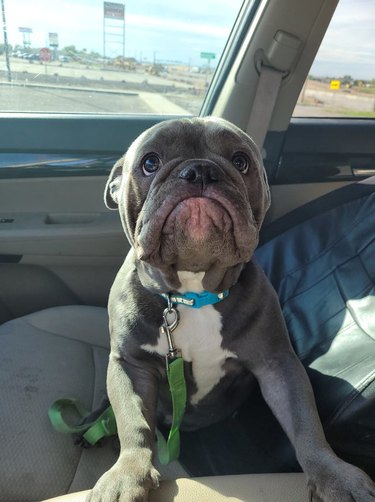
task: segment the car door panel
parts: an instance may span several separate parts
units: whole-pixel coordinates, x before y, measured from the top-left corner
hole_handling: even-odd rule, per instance
[[[82,152],[92,155],[93,153],[122,154],[134,138],[147,128],[161,121],[173,117],[165,115],[149,115],[63,114],[2,113],[0,117],[0,128],[2,132],[0,136],[0,151],[10,153],[40,152],[45,153],[75,153]]]
[[[8,305],[23,304],[24,310],[20,311],[20,307],[10,309],[17,315],[22,315],[35,310],[40,310],[49,306],[62,304],[61,287],[71,292],[68,303],[80,303],[105,306],[112,281],[128,250],[128,244],[124,235],[118,213],[105,208],[103,200],[103,191],[106,177],[88,177],[82,178],[50,178],[26,180],[17,179],[0,182],[2,194],[0,206],[0,262],[1,266],[0,297],[4,297]],[[19,301],[19,294],[9,287],[14,283],[18,284],[19,289],[27,289],[28,284],[33,284],[33,294],[25,296],[22,302]],[[47,296],[45,287],[49,283]]]
[[[55,305],[80,303],[105,306],[111,284],[129,248],[117,211],[108,211],[104,204],[103,194],[107,176],[113,164],[124,152],[141,131],[168,117],[116,117],[58,116],[16,116],[0,118],[0,126],[3,133],[0,137],[0,265],[0,321]]]
[[[319,119],[307,118],[300,119],[294,118],[287,130],[279,164],[274,180],[275,184],[336,181],[354,181],[375,174],[375,121],[359,119],[335,119],[323,118]]]
[[[359,119],[293,118],[288,129],[285,133],[270,133],[265,144],[267,155],[265,162],[271,187],[272,203],[266,222],[271,222],[300,206],[332,191],[375,174],[375,121]]]

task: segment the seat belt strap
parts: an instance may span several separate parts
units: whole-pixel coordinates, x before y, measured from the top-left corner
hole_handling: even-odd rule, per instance
[[[275,69],[268,66],[262,65],[251,112],[246,131],[255,142],[261,151],[269,127],[284,72]]]

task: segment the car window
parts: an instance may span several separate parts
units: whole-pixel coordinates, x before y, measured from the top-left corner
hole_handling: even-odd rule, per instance
[[[2,0],[3,5],[4,42],[0,44],[0,111],[31,112],[145,113],[175,115],[198,114],[229,34],[242,4],[242,0],[193,0],[188,2],[132,0],[125,3],[107,2],[100,0],[55,0],[52,5],[49,0],[40,0],[36,3],[28,0]]]
[[[294,116],[347,117],[375,117],[375,0],[340,0],[336,10],[300,95],[297,105],[294,111]]]

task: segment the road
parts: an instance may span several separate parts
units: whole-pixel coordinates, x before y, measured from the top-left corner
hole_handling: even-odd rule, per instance
[[[127,92],[91,89],[68,89],[56,86],[35,85],[31,86],[10,85],[2,84],[0,88],[0,110],[4,112],[10,111],[15,112],[54,112],[77,113],[94,113],[147,114],[184,115],[190,114],[188,110],[176,104],[165,96],[156,93],[140,92]]]
[[[197,81],[203,85],[205,77],[203,75],[195,74],[187,77],[182,75],[168,75],[164,77],[149,74],[143,68],[136,71],[124,71],[116,69],[112,67],[102,68],[98,65],[94,65],[86,66],[80,63],[65,63],[53,62],[45,64],[38,62],[30,62],[23,59],[11,58],[11,72],[17,74],[24,74],[28,73],[32,74],[32,79],[38,81],[38,76],[42,76],[47,75],[56,77],[56,83],[58,83],[58,78],[70,77],[79,81],[91,80],[115,83],[135,83],[140,84],[146,80],[150,85],[163,86],[173,86],[183,89],[188,89]],[[5,70],[5,63],[4,56],[0,56],[0,69]]]
[[[110,68],[102,68],[98,65],[85,66],[80,63],[65,63],[53,62],[46,65],[21,59],[11,58],[13,85],[8,85],[4,57],[0,56],[0,99],[0,110],[5,111],[108,113],[147,113],[179,115],[198,114],[204,97],[207,76],[177,69],[163,76],[150,75],[144,68],[139,68],[135,71],[126,71]],[[312,117],[367,116],[375,116],[375,95],[350,89],[330,90],[329,83],[308,80],[303,88],[293,116]]]
[[[0,110],[4,111],[104,113],[146,113],[182,115],[199,113],[204,93],[202,88],[205,84],[205,76],[192,74],[177,73],[163,77],[148,74],[143,68],[133,72],[86,67],[77,63],[60,64],[56,62],[46,65],[15,58],[11,58],[12,83],[8,84],[4,58],[0,56],[0,98]]]
[[[50,112],[57,112],[74,113],[78,112],[87,113],[151,113],[145,102],[136,95],[114,95],[103,93],[88,92],[84,90],[76,91],[40,86],[41,87],[5,86],[0,87],[0,111]]]

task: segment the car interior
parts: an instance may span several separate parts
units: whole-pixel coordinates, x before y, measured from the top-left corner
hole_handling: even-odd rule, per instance
[[[102,199],[110,168],[141,132],[160,121],[183,116],[212,115],[229,120],[255,138],[261,149],[273,201],[264,222],[255,258],[277,291],[294,349],[309,374],[328,441],[340,457],[358,466],[375,479],[375,88],[372,41],[375,12],[375,0],[251,0],[209,2],[212,21],[201,16],[198,3],[182,13],[187,23],[202,31],[220,21],[219,10],[232,3],[224,38],[219,55],[200,46],[201,74],[188,62],[192,79],[185,87],[181,75],[172,80],[172,56],[163,57],[156,41],[151,41],[148,70],[128,37],[125,50],[135,53],[134,62],[119,58],[108,73],[121,80],[122,89],[105,88],[107,77],[83,77],[111,60],[104,48],[104,59],[96,63],[81,62],[68,52],[50,56],[60,47],[52,42],[36,62],[6,50],[0,56],[0,494],[0,502],[83,501],[98,478],[115,463],[119,451],[115,437],[106,439],[99,447],[83,448],[74,444],[74,438],[54,431],[46,412],[58,397],[76,398],[89,410],[96,409],[105,394],[109,343],[107,304],[110,287],[129,249],[117,211],[108,211]],[[249,427],[249,442],[238,444],[235,431],[226,424],[183,435],[181,460],[159,467],[163,479],[158,489],[150,493],[150,501],[245,501],[296,502],[308,500],[306,481],[297,462],[292,447],[258,392],[251,415],[239,412],[238,427]],[[3,3],[3,27],[7,21],[9,44],[25,46],[30,57],[36,31],[18,31],[48,14],[44,0],[33,4],[34,12],[21,10],[24,0]],[[140,109],[122,110],[120,99],[132,99],[144,98]],[[73,1],[60,0],[59,7],[72,15],[72,34],[76,29]],[[154,5],[166,19],[176,6],[165,0]],[[104,106],[87,112],[83,107],[83,93]],[[130,0],[126,3],[125,28],[137,19]],[[78,76],[70,84],[62,72],[75,70]],[[153,25],[142,18],[143,32],[153,34]],[[65,111],[53,106],[58,99],[69,101]],[[216,43],[217,32],[207,29],[206,37]],[[105,11],[97,32],[106,29]],[[200,92],[192,88],[192,80],[200,81]],[[223,450],[223,432],[231,448]],[[102,17],[103,2],[94,2]],[[360,62],[370,72],[360,75]],[[140,73],[139,85],[130,79]],[[320,74],[314,64],[323,61]],[[94,8],[82,0],[83,9]],[[192,33],[201,44],[199,31]]]

